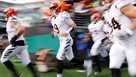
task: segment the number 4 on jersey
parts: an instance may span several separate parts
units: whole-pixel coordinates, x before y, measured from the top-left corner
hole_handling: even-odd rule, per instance
[[[120,30],[121,29],[121,25],[114,19],[116,18],[112,18],[112,25],[114,29],[116,29]]]

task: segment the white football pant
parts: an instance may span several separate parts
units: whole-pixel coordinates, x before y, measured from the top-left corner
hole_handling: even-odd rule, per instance
[[[12,56],[16,55],[18,59],[19,58],[22,62],[22,63],[26,65],[30,63],[30,60],[29,55],[27,51],[27,47],[25,46],[20,46],[12,47],[12,45],[8,45],[10,46],[7,46],[2,54],[1,59],[0,59],[2,63],[3,63],[9,60]]]

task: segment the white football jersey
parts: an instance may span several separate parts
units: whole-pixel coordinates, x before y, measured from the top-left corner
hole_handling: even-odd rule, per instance
[[[16,36],[16,30],[12,25],[14,24],[11,22],[19,23],[19,22],[18,18],[14,16],[15,17],[10,17],[7,22],[6,27],[6,31],[8,35],[8,40],[10,41],[15,34]],[[22,36],[21,36],[16,40],[24,40],[23,34]]]
[[[67,23],[67,19],[71,18],[70,14],[69,13],[64,11],[65,12],[60,12],[56,17],[52,18],[51,22],[53,26],[54,29],[57,30],[58,36],[62,37],[58,34],[61,32],[67,32],[70,28],[70,27]],[[70,36],[70,32],[69,35],[67,36]]]
[[[124,30],[132,23],[131,19],[126,16],[123,14],[121,14],[123,13],[119,10],[126,5],[131,4],[132,4],[132,1],[130,0],[114,0],[114,1],[109,10],[105,12],[105,20],[111,25],[113,29],[113,33],[112,34],[114,35],[118,34],[114,32],[117,32],[119,30]]]
[[[106,37],[106,34],[104,32],[104,22],[101,20],[96,22],[92,22],[90,23],[92,24],[88,25],[88,29],[91,33],[94,41],[96,41],[100,39],[102,39]]]

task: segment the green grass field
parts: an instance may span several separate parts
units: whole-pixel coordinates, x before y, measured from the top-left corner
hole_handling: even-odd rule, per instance
[[[73,69],[65,69],[64,72],[64,77],[86,77],[85,73],[83,72],[77,72],[77,70],[81,70],[79,68],[75,68]],[[17,70],[21,73],[22,73],[23,77],[32,77],[30,72],[25,68],[25,66],[19,63],[14,64],[16,65]],[[0,66],[0,77],[11,77],[9,73],[1,63]],[[110,75],[110,71],[107,69],[103,69],[103,70],[99,75],[99,77],[112,77]],[[41,77],[56,77],[56,72],[54,71],[50,71],[52,72],[45,73],[41,73]],[[129,76],[128,75],[127,70],[125,69],[122,70],[122,74],[123,76],[121,77],[131,77]],[[93,74],[88,77],[95,77]]]

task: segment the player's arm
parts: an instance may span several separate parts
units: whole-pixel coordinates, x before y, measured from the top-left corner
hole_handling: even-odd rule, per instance
[[[70,18],[66,18],[65,21],[68,26],[69,24],[69,29],[67,31],[59,33],[61,34],[61,35],[65,37],[66,36],[69,34],[72,29],[76,27],[76,25],[74,21]]]
[[[101,6],[94,8],[94,9],[99,12],[102,13],[108,9],[110,9],[108,8],[112,5],[109,3],[107,4],[103,5],[105,6]],[[92,10],[93,12],[93,9]]]
[[[129,27],[129,31],[131,34],[131,31],[136,30],[136,7],[130,4],[127,5],[121,8],[121,12],[132,20],[132,23]]]
[[[74,28],[77,26],[76,25],[74,21],[70,18],[68,18],[67,21],[67,23],[69,26],[70,27],[69,30],[65,31],[68,33]]]
[[[15,21],[12,25],[12,28],[13,26],[16,30],[16,33],[12,38],[10,41],[11,44],[14,44],[17,39],[23,34],[24,34],[26,28],[25,27],[25,26],[20,23],[16,22],[15,24]]]
[[[12,26],[16,29],[16,35],[18,35],[19,36],[24,34],[26,29],[27,24],[22,22],[19,22],[15,25]]]

